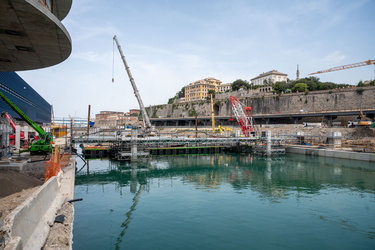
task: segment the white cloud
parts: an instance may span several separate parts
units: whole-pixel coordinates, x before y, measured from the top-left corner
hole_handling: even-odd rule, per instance
[[[325,64],[326,63],[340,66],[336,64],[338,64],[342,62],[346,59],[346,55],[339,51],[335,51],[330,54],[324,57]]]

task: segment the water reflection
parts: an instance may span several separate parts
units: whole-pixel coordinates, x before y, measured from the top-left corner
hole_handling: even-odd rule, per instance
[[[249,189],[258,192],[265,197],[280,198],[287,196],[288,191],[294,190],[298,193],[304,193],[311,194],[319,192],[323,188],[331,187],[375,191],[374,179],[375,175],[375,168],[371,163],[327,158],[311,157],[302,155],[284,156],[275,158],[269,157],[259,157],[250,155],[226,154],[215,154],[213,155],[161,156],[142,162],[126,162],[102,160],[88,160],[87,166],[90,166],[90,171],[82,171],[76,175],[76,184],[101,183],[115,182],[120,187],[129,186],[132,193],[136,193],[138,184],[147,186],[150,179],[159,178],[168,178],[179,177],[186,184],[192,185],[194,188],[207,191],[215,191],[225,184],[239,192]]]
[[[200,243],[212,246],[212,249],[226,249],[223,244],[237,238],[235,249],[246,249],[253,243],[256,249],[266,249],[281,243],[287,250],[291,241],[299,241],[294,246],[318,246],[324,247],[327,232],[337,248],[361,242],[367,247],[374,244],[365,240],[375,240],[374,227],[372,213],[375,195],[375,167],[371,163],[300,155],[285,155],[281,157],[261,157],[241,154],[215,154],[211,155],[159,156],[143,162],[124,162],[95,159],[87,161],[87,166],[76,175],[76,186],[77,198],[84,197],[84,202],[76,204],[75,234],[76,240],[75,249],[104,249],[126,247],[130,249],[151,249],[154,244],[161,249],[174,249],[166,243],[175,240],[172,244],[176,246],[182,242],[193,244],[189,249],[202,249]],[[90,242],[83,242],[88,233],[86,225],[91,225],[92,231],[99,227],[97,234],[92,233]],[[282,233],[286,232],[293,236],[292,240]],[[348,235],[340,230],[354,232]],[[202,239],[192,243],[191,239]],[[342,235],[350,239],[345,241]]]
[[[120,226],[122,229],[118,237],[117,238],[115,245],[116,249],[119,249],[123,238],[125,235],[131,221],[133,212],[135,211],[140,198],[140,196],[144,188],[144,185],[140,185],[138,190],[135,195],[133,199],[133,202],[129,210],[126,214],[126,218],[124,222]]]

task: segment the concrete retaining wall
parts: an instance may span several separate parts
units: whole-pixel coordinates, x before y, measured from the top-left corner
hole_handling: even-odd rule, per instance
[[[357,152],[345,151],[326,149],[313,148],[297,146],[290,146],[286,148],[286,153],[294,153],[298,154],[311,155],[327,157],[338,158],[352,160],[366,161],[371,162],[375,162],[375,154],[373,153],[367,153]]]
[[[5,250],[22,249],[36,249],[40,250],[43,246],[49,234],[50,227],[54,222],[56,214],[64,202],[73,198],[74,193],[75,159],[56,176],[51,178],[45,183],[31,196],[27,200],[8,215],[5,219],[3,228],[6,233],[6,245]]]

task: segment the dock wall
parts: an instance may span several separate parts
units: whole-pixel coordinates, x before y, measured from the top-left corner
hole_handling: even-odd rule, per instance
[[[62,169],[58,175],[51,178],[46,182],[22,204],[9,214],[5,219],[3,228],[6,233],[5,240],[6,238],[5,250],[28,249],[42,249],[43,246],[49,234],[50,229],[54,222],[56,214],[63,204],[69,200],[73,199],[74,193],[75,167],[75,157],[72,158],[69,165]]]
[[[356,152],[328,149],[312,148],[308,147],[294,146],[288,146],[286,149],[286,153],[291,153],[308,155],[319,156],[337,158],[352,160],[366,161],[371,162],[375,162],[375,155],[374,153],[370,153]]]

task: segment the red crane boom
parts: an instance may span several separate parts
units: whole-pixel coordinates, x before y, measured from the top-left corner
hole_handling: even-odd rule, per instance
[[[5,112],[2,112],[1,116],[7,118],[8,121],[10,125],[14,131],[15,133],[16,129],[16,125],[11,117],[8,113],[4,111]]]
[[[8,121],[14,132],[15,133],[16,131],[16,125],[13,120],[11,116],[6,112],[4,112],[6,111],[2,112],[1,116],[7,118]],[[12,134],[9,136],[10,142],[10,144],[13,145],[15,144],[15,140],[16,138],[15,134]],[[20,140],[24,140],[25,139],[24,132],[22,131],[20,131]]]
[[[251,132],[255,131],[254,130],[252,116],[252,109],[251,107],[247,107],[239,101],[236,97],[230,96],[230,100],[232,109],[236,117],[236,119],[241,129],[241,130],[245,137],[251,137]]]

